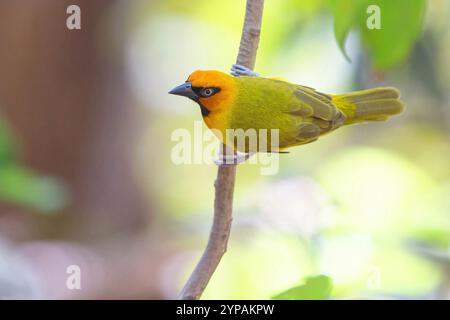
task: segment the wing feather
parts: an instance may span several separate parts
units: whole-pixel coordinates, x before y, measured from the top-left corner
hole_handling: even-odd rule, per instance
[[[315,94],[310,90],[299,87],[294,92],[295,97],[305,104],[306,104],[313,109],[313,116],[319,118],[323,120],[331,121],[336,115],[339,111],[332,103],[332,102],[323,96],[319,94]]]
[[[295,85],[293,92],[293,101],[290,107],[290,114],[302,117],[297,133],[297,141],[300,143],[308,143],[316,140],[319,136],[335,129],[342,125],[345,120],[345,114],[332,103],[332,99],[329,95],[319,92],[312,88],[298,85]]]

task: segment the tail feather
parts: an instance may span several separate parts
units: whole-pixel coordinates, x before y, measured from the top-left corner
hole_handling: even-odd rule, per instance
[[[356,107],[354,115],[355,118],[365,118],[373,116],[389,116],[397,114],[401,112],[404,108],[403,104],[400,100],[392,99],[381,99],[377,100],[373,100],[363,101],[356,103]]]
[[[333,97],[333,100],[342,111],[346,114],[347,118],[345,124],[355,123],[369,121],[383,121],[394,115],[401,113],[405,107],[403,103],[400,99],[400,93],[396,88],[390,87],[384,87],[358,91],[336,96]]]

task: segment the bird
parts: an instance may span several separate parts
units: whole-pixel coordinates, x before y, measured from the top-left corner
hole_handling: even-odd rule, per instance
[[[184,96],[194,101],[199,105],[203,121],[223,143],[229,146],[235,151],[247,155],[237,162],[245,161],[249,156],[258,152],[285,153],[288,148],[311,143],[343,126],[374,121],[384,121],[403,112],[405,105],[400,99],[400,91],[394,87],[380,87],[341,94],[331,94],[323,93],[311,87],[292,83],[280,78],[266,78],[242,65],[234,64],[231,69],[231,75],[217,70],[198,70],[191,73],[185,82],[169,91],[169,94]],[[254,131],[256,140],[252,142],[247,132]]]

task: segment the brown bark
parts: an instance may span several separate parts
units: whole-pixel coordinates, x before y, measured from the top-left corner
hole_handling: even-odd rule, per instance
[[[213,224],[211,230],[207,246],[200,260],[185,286],[180,293],[179,298],[187,300],[199,299],[211,278],[227,249],[227,245],[231,229],[232,217],[233,194],[234,190],[236,171],[236,165],[223,165],[218,168],[217,178],[215,184],[215,196]],[[257,49],[258,48],[264,0],[247,0],[246,13],[241,39],[239,51],[236,63],[252,69],[254,68]]]

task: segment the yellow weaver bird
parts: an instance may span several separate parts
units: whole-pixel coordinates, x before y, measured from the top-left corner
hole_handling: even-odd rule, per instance
[[[233,65],[231,75],[218,71],[195,71],[190,75],[185,83],[173,89],[168,93],[187,97],[195,101],[200,107],[203,119],[207,126],[214,131],[221,133],[219,138],[228,145],[233,146],[236,150],[247,153],[262,151],[258,148],[250,150],[247,143],[242,147],[236,146],[236,141],[227,139],[226,129],[243,130],[255,129],[256,131],[278,129],[278,148],[270,148],[271,142],[270,135],[266,141],[269,146],[263,151],[274,152],[283,152],[284,149],[316,141],[319,137],[345,125],[370,121],[383,121],[394,115],[401,113],[404,109],[404,105],[400,98],[400,92],[394,87],[382,87],[342,94],[325,94],[308,87],[287,82],[279,79],[259,77],[258,74],[245,67],[238,65]]]

